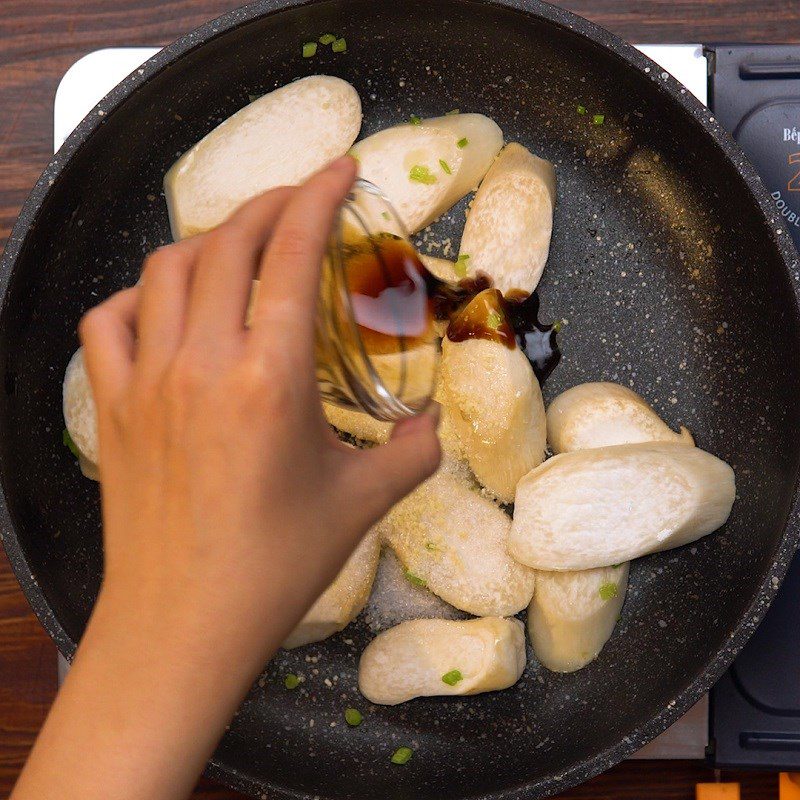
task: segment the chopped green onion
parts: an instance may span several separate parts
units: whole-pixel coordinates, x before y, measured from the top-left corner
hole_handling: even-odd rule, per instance
[[[465,137],[458,140],[457,144],[458,148],[462,149],[466,147],[469,143],[469,139]]]
[[[80,453],[78,448],[71,436],[68,430],[64,427],[62,434],[62,442],[70,451],[75,457],[79,457]]]
[[[457,276],[461,278],[466,277],[468,268],[467,262],[470,256],[467,254],[463,254],[458,256],[457,260],[454,265],[454,270]]]
[[[427,551],[436,551],[440,548],[433,542],[429,541],[424,544]]]
[[[284,681],[285,688],[289,690],[295,689],[300,684],[300,680],[298,676],[292,673],[290,673],[285,676]]]
[[[341,53],[346,52],[347,48],[346,41],[344,38],[339,38],[332,43],[331,48],[333,52],[337,53]]]
[[[441,159],[440,158],[439,163],[442,169],[446,174],[451,175],[452,171],[450,167],[445,160]]]
[[[309,58],[313,57],[316,53],[318,47],[316,42],[305,42],[302,47],[302,54],[303,58]]]
[[[599,594],[601,599],[605,601],[611,600],[617,596],[619,589],[617,583],[605,583],[599,589]]]
[[[389,212],[385,211],[382,212],[382,216],[385,220],[389,221],[391,218]]]
[[[442,681],[446,684],[450,686],[454,686],[462,680],[463,680],[463,676],[459,669],[453,669],[442,676]]]
[[[461,111],[457,108],[456,108],[446,112],[445,116],[447,116],[458,115]]]
[[[497,330],[503,322],[503,316],[499,312],[492,310],[487,316],[487,325],[494,330]]]
[[[336,41],[336,36],[330,33],[326,33],[319,37],[319,42],[323,45],[327,45],[331,44]]]
[[[421,165],[415,165],[410,169],[409,176],[410,180],[416,181],[428,185],[430,185],[437,182],[437,178],[432,174],[427,166]]]
[[[421,124],[421,120],[422,121],[420,117],[416,115],[411,115],[409,119],[409,123],[416,126]]]
[[[402,765],[406,764],[413,756],[413,749],[404,746],[397,749],[391,756],[391,761],[393,764]]]
[[[361,724],[363,720],[363,716],[360,711],[351,707],[345,708],[344,714],[345,720],[348,725],[352,727],[356,727]]]
[[[413,574],[409,570],[405,569],[403,574],[407,581],[413,585],[422,588],[426,588],[427,584],[425,580]]]
[[[587,111],[586,107],[582,105],[578,105],[577,108],[577,113],[581,115],[586,115]]]
[[[605,116],[601,114],[597,114],[595,115],[594,115],[592,120],[594,125],[598,126],[603,124],[605,119]]]

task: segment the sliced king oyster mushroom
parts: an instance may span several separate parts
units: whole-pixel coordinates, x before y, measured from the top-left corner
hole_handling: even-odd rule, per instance
[[[99,480],[99,452],[97,414],[92,392],[84,362],[82,348],[78,348],[70,360],[66,369],[63,384],[63,414],[67,430],[79,453],[79,464],[84,475],[93,480]]]
[[[480,616],[505,616],[514,614],[528,605],[534,590],[534,572],[511,558],[506,551],[511,521],[507,515],[465,478],[459,464],[445,459],[443,467],[407,497],[391,509],[380,525],[383,536],[405,568],[407,579],[427,588],[456,608]]]
[[[528,611],[528,629],[534,651],[540,662],[551,671],[571,672],[581,668],[596,658],[613,632],[623,604],[627,587],[629,565],[625,563],[615,566],[580,571],[554,572],[537,571],[536,590]]]
[[[368,600],[377,569],[380,552],[379,538],[375,529],[370,529],[351,555],[331,585],[326,589],[283,643],[283,648],[290,649],[323,640],[343,629],[358,616]]]
[[[389,440],[393,426],[391,423],[378,420],[363,412],[353,409],[348,409],[332,403],[324,402],[323,409],[327,422],[339,430],[365,442],[384,444]]]
[[[378,635],[363,652],[359,664],[359,689],[368,700],[376,704],[394,705],[422,696],[453,695],[471,695],[508,688],[518,681],[525,667],[526,657],[523,626],[519,620],[487,617],[463,621],[424,619],[405,622]]]
[[[545,667],[556,671],[573,671],[583,667],[597,656],[613,632],[626,594],[629,563],[609,567],[567,572],[537,572],[537,589],[528,611],[528,629],[534,651]],[[648,441],[667,441],[693,443],[689,433],[684,427],[680,435],[672,432],[641,397],[631,390],[616,383],[584,383],[562,393],[549,406],[547,414],[549,444],[555,453]]]
[[[481,339],[468,339],[455,343],[446,337],[442,341],[441,379],[443,403],[464,455],[479,482],[502,502],[512,502],[518,480],[543,461],[546,447],[546,416],[540,388],[529,362],[520,349],[511,349],[498,342]]]
[[[440,280],[450,282],[457,282],[459,278],[456,272],[455,262],[445,259],[423,254],[420,254],[420,258],[423,264],[432,275]]]
[[[358,135],[362,119],[361,103],[356,90],[346,81],[331,76],[314,75],[290,83],[258,98],[225,120],[179,158],[166,174],[164,184],[173,236],[177,240],[214,228],[246,201],[267,190],[284,185],[298,185],[324,166],[347,152]]]
[[[360,164],[359,175],[377,185],[387,196],[410,233],[416,232],[429,224],[477,186],[502,146],[502,131],[491,119],[480,114],[457,114],[423,120],[418,124],[402,124],[382,130],[355,144],[351,152]],[[373,229],[380,229],[378,219],[368,221]]]
[[[440,280],[452,283],[458,282],[459,278],[455,270],[455,263],[446,259],[420,254],[420,257],[424,265],[432,275]],[[435,323],[437,335],[441,338],[445,335],[447,329],[448,321],[436,319]]]
[[[517,485],[514,516],[508,550],[517,561],[539,570],[577,570],[608,566],[689,543],[719,528],[728,519],[735,497],[734,471],[723,461],[700,449],[673,442],[645,442],[558,454],[530,472]]]
[[[553,452],[558,453],[623,444],[654,441],[682,442],[688,445],[694,444],[691,434],[684,426],[678,434],[669,428],[643,398],[629,388],[610,382],[595,382],[578,385],[560,394],[550,405],[547,411],[547,427],[548,441]]]
[[[405,621],[416,619],[463,619],[467,617],[465,613],[456,609],[428,590],[409,581],[401,564],[390,548],[386,547],[382,551],[372,589],[365,611],[365,620],[370,629],[374,632],[385,630]]]
[[[538,284],[548,257],[553,224],[553,210],[556,198],[555,172],[551,163],[535,156],[519,144],[511,143],[502,150],[479,187],[468,214],[461,242],[459,263],[465,264],[468,274],[486,273],[504,294],[515,289],[531,294]]]

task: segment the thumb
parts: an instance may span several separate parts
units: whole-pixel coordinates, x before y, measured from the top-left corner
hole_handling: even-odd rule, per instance
[[[387,444],[352,454],[352,461],[347,480],[351,487],[357,487],[354,493],[358,495],[360,512],[365,515],[364,524],[368,527],[386,514],[389,509],[435,472],[439,465],[441,457],[440,445],[436,432],[439,414],[439,405],[434,403],[430,410],[396,424],[390,440]]]

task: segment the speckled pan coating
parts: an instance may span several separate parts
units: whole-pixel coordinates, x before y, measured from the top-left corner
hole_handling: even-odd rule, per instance
[[[358,655],[370,636],[362,621],[323,644],[279,655],[251,692],[210,765],[210,774],[259,798],[533,799],[562,790],[613,765],[664,730],[710,686],[745,642],[773,598],[797,543],[800,364],[797,257],[755,172],[711,114],[661,69],[620,40],[577,17],[534,0],[500,2],[352,0],[310,3],[264,0],[210,23],[161,52],[109,94],[69,139],[35,186],[8,243],[2,264],[0,459],[3,499],[0,520],[6,551],[37,614],[66,656],[72,655],[99,586],[101,559],[98,488],[82,478],[61,441],[60,385],[82,311],[135,279],[143,255],[169,239],[160,178],[176,156],[249,98],[313,71],[338,75],[353,82],[364,101],[365,134],[414,115],[435,115],[452,108],[491,114],[507,134],[555,163],[559,181],[554,240],[541,288],[544,315],[566,318],[563,362],[546,387],[548,397],[582,380],[618,380],[641,392],[671,424],[685,423],[703,447],[730,461],[738,473],[739,497],[727,528],[695,545],[634,563],[630,592],[618,630],[596,662],[574,675],[551,675],[531,659],[523,680],[512,691],[466,699],[425,699],[394,708],[371,707],[354,689]],[[315,59],[300,58],[301,43],[330,30],[347,38],[348,52],[337,56],[321,46]],[[459,236],[463,205],[439,223],[436,239]],[[417,749],[407,766],[391,765],[389,755],[401,744]],[[344,725],[343,709],[351,704],[366,715],[356,730]],[[281,676],[291,671],[305,678],[298,690],[284,690]],[[604,126],[590,124],[594,113],[605,114]]]

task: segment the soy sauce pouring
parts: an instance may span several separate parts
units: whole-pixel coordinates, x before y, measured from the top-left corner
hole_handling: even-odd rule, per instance
[[[423,411],[434,392],[439,354],[437,321],[448,321],[446,334],[453,342],[475,337],[496,341],[510,348],[519,347],[527,357],[540,383],[544,382],[561,358],[556,338],[557,327],[539,322],[539,295],[516,291],[504,297],[482,273],[455,283],[441,280],[430,273],[411,244],[397,213],[379,189],[366,181],[358,180],[340,213],[323,273],[317,343],[317,378],[324,400],[359,409],[379,419],[393,421]]]
[[[561,355],[557,340],[557,334],[560,326],[544,324],[539,319],[540,300],[536,290],[531,294],[513,290],[505,297],[497,288],[492,288],[490,279],[486,275],[460,282],[454,291],[452,287],[446,289],[434,290],[434,303],[445,292],[449,303],[460,295],[462,299],[459,307],[446,315],[449,320],[446,336],[452,341],[457,342],[472,338],[479,338],[498,342],[511,349],[518,347],[526,356],[540,384],[544,383],[560,361]],[[440,306],[443,310],[447,307],[440,299]]]

